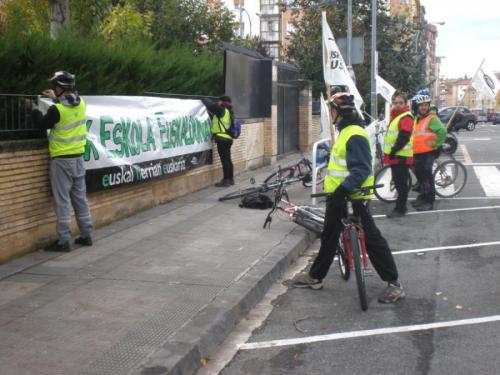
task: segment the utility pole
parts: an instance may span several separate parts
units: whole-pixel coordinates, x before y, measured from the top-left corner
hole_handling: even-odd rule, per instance
[[[377,4],[377,0],[372,0],[372,24],[371,47],[371,115],[373,118],[377,118],[377,107],[376,103],[377,99],[376,86],[376,20]]]
[[[348,18],[347,23],[348,21],[347,28],[347,65],[351,67],[351,59],[352,51],[351,53],[352,43],[352,0],[348,0]]]

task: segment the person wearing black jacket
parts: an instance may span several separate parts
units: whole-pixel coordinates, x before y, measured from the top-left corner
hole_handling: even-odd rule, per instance
[[[370,141],[354,104],[354,97],[345,93],[338,93],[333,96],[330,103],[333,122],[336,124],[339,134],[332,149],[327,175],[324,184],[324,191],[332,193],[327,200],[324,225],[321,237],[321,248],[308,273],[301,273],[295,277],[292,283],[293,287],[319,289],[323,287],[322,281],[327,274],[335,256],[340,234],[343,229],[342,218],[346,209],[346,197],[352,197],[354,214],[360,217],[365,234],[366,249],[371,262],[379,275],[388,284],[378,299],[379,303],[393,303],[405,297],[405,293],[398,279],[398,271],[388,244],[375,223],[369,209],[371,195],[365,196],[356,195],[356,191],[365,186],[373,186],[374,182]]]
[[[231,147],[233,143],[232,137],[228,132],[233,115],[232,108],[233,108],[231,98],[227,96],[220,96],[216,103],[208,99],[202,99],[203,104],[205,105],[212,119],[211,134],[217,146],[217,150],[220,158],[223,170],[223,179],[214,185],[218,187],[226,187],[234,184],[233,165],[231,158]]]

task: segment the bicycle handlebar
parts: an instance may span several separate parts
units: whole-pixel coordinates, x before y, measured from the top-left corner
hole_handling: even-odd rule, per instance
[[[357,190],[354,193],[360,192],[363,195],[368,195],[370,190],[374,190],[374,189],[383,187],[385,185],[383,184],[377,184],[377,185],[365,187]],[[321,193],[311,194],[311,197],[323,197],[328,196],[333,194],[333,192],[323,192]]]

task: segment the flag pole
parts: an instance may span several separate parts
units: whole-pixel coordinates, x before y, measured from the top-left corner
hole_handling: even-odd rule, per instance
[[[465,97],[466,94],[470,91],[470,87],[477,76],[477,75],[481,69],[485,61],[484,57],[480,65],[470,82],[469,87],[467,87],[466,91],[463,96],[460,103],[456,107],[446,126],[447,130],[449,126],[454,118],[459,107],[463,105]]]

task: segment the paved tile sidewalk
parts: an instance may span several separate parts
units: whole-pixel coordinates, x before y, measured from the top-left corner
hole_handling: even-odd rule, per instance
[[[96,231],[94,247],[77,249],[68,254],[60,255],[37,252],[0,267],[0,374],[12,375],[97,374],[192,374],[203,358],[207,358],[235,325],[261,297],[279,274],[312,242],[312,237],[303,229],[286,220],[274,220],[271,231],[262,229],[266,211],[242,209],[237,206],[238,201],[218,202],[217,197],[233,188],[219,189],[211,187]],[[247,185],[249,175],[261,181],[269,172],[269,167],[246,174],[238,179],[238,185]],[[309,190],[297,185],[290,190],[292,196],[306,201]],[[288,158],[297,161],[298,155]]]

